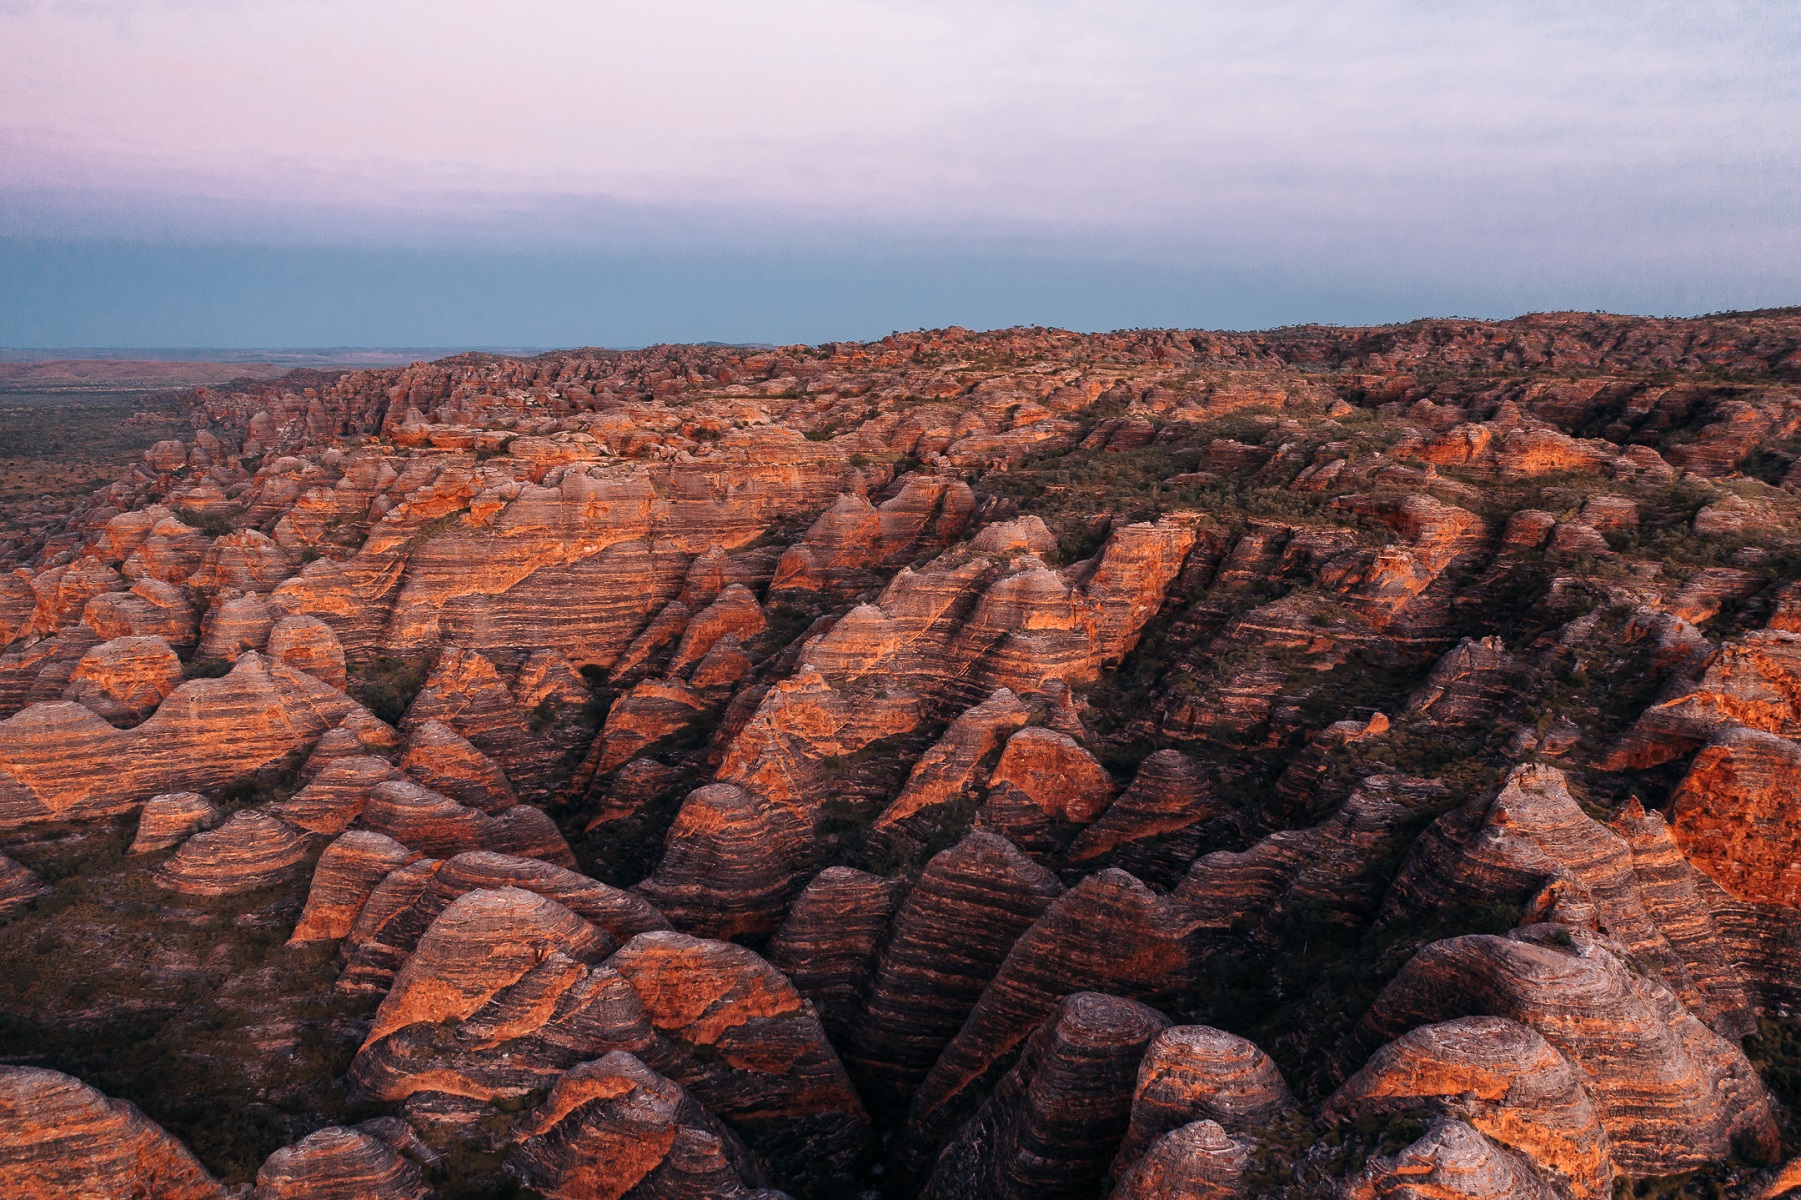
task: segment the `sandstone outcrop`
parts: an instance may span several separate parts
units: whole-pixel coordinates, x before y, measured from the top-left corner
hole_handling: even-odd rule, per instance
[[[425,720],[413,726],[397,764],[423,786],[468,806],[489,813],[496,813],[517,803],[517,797],[500,767],[447,725],[434,720]]]
[[[1140,765],[1131,785],[1108,805],[1099,818],[1076,836],[1065,857],[1073,864],[1117,866],[1155,886],[1172,887],[1211,840],[1227,840],[1237,833],[1235,815],[1229,806],[1213,797],[1194,759],[1171,748],[1150,754]]]
[[[35,704],[0,725],[0,830],[41,821],[80,819],[130,812],[147,797],[166,791],[214,789],[303,748],[345,717],[355,705],[344,694],[284,665],[249,653],[223,678],[190,680],[173,690],[150,718],[129,731],[114,728],[82,706],[70,702]]]
[[[914,1096],[909,1122],[929,1137],[942,1128],[948,1113],[969,1089],[991,1078],[998,1067],[1065,996],[1088,988],[1126,997],[1151,995],[1189,977],[1191,963],[1187,924],[1178,909],[1126,872],[1110,868],[1089,876],[1057,898],[1014,944],[957,1035],[945,1049]]]
[[[1585,1075],[1532,1029],[1500,1017],[1470,1017],[1414,1029],[1378,1051],[1328,1102],[1326,1113],[1334,1117],[1403,1115],[1453,1117],[1528,1160],[1542,1178],[1555,1182],[1557,1193],[1581,1200],[1599,1200],[1612,1195],[1614,1172],[1607,1133],[1584,1087]]]
[[[1095,1192],[1126,1129],[1132,1105],[1132,1081],[1146,1047],[1168,1020],[1145,1006],[1115,997],[1085,992],[1066,997],[1027,1042],[1014,1066],[940,1155],[922,1194],[935,1200],[967,1198],[1084,1197]]]
[[[905,1104],[946,1045],[951,1041],[1018,939],[1063,891],[1055,876],[996,834],[978,830],[932,858],[895,915],[890,937],[851,1040],[850,1065],[872,1102]]]
[[[1527,1160],[1506,1150],[1463,1122],[1443,1117],[1433,1123],[1424,1136],[1392,1158],[1375,1160],[1343,1190],[1347,1200],[1556,1200],[1557,1192],[1535,1174]]]
[[[1235,1200],[1244,1194],[1239,1182],[1249,1159],[1246,1150],[1213,1121],[1199,1119],[1159,1137],[1120,1177],[1112,1195],[1117,1200]]]
[[[508,1171],[551,1200],[596,1200],[630,1196],[690,1200],[761,1200],[776,1194],[761,1191],[762,1170],[736,1136],[689,1096],[686,1089],[649,1069],[628,1053],[615,1051],[565,1072],[521,1130],[523,1140],[507,1159]]]
[[[444,862],[414,857],[390,870],[395,882],[378,904],[364,902],[370,920],[354,922],[344,949],[346,983],[353,980],[357,990],[385,990],[399,964],[406,960],[430,926],[457,898],[477,890],[513,888],[551,899],[594,926],[608,952],[638,933],[669,928],[662,914],[638,897],[544,861],[486,851],[464,852]],[[408,868],[429,862],[429,874],[423,875]],[[372,901],[382,884],[378,882],[368,893]]]
[[[378,884],[392,872],[422,858],[420,854],[383,835],[365,830],[353,830],[338,837],[323,851],[315,867],[305,906],[289,940],[293,943],[342,939],[349,933],[368,898]]]
[[[1220,1030],[1202,1026],[1178,1026],[1161,1031],[1148,1047],[1137,1071],[1130,1109],[1130,1123],[1119,1148],[1114,1174],[1120,1175],[1164,1135],[1200,1119],[1213,1122],[1231,1136],[1248,1143],[1277,1118],[1297,1105],[1273,1060],[1253,1043]]]
[[[140,811],[137,831],[127,853],[135,855],[162,850],[178,844],[195,832],[211,829],[225,818],[217,805],[194,792],[178,792],[152,796]]]
[[[1532,1029],[1581,1071],[1617,1167],[1629,1175],[1667,1174],[1722,1156],[1733,1145],[1745,1152],[1773,1154],[1775,1134],[1769,1099],[1741,1051],[1688,1014],[1665,986],[1632,973],[1620,959],[1591,935],[1562,926],[1548,927],[1550,944],[1473,934],[1432,944],[1409,961],[1358,1024],[1352,1057],[1358,1059],[1413,1028],[1473,1014],[1501,1016]]]
[[[181,663],[169,645],[159,637],[123,637],[99,644],[86,652],[75,666],[63,698],[80,703],[111,723],[125,728],[136,724],[155,711],[166,696],[178,686],[182,678]]]
[[[635,990],[656,1032],[682,1049],[681,1060],[670,1073],[710,1111],[736,1127],[779,1179],[805,1178],[848,1166],[868,1146],[868,1118],[815,1014],[790,983],[764,960],[741,946],[669,932],[650,932],[635,937],[608,962]]]
[[[1801,906],[1801,822],[1797,822],[1797,787],[1801,785],[1801,744],[1787,737],[1741,726],[1719,732],[1696,756],[1672,801],[1671,830],[1685,858],[1729,893],[1743,900],[1793,907]]]
[[[494,815],[472,808],[404,779],[380,782],[370,788],[359,819],[362,827],[387,835],[402,844],[435,857],[449,857],[466,850],[484,849],[539,859],[561,866],[574,867],[574,856],[554,822],[541,810],[521,803]]]
[[[277,620],[270,630],[264,647],[267,654],[334,687],[343,688],[347,682],[344,651],[330,627],[316,617],[300,615],[289,615]]]
[[[654,874],[636,888],[679,928],[704,936],[726,938],[744,934],[771,933],[779,926],[788,902],[800,885],[802,865],[809,851],[811,833],[790,814],[731,784],[714,784],[691,793],[684,801],[667,838],[665,855]]]
[[[423,1200],[431,1194],[419,1169],[382,1140],[357,1130],[335,1126],[321,1129],[271,1155],[257,1173],[255,1200]]]
[[[1446,904],[1506,903],[1523,906],[1546,888],[1592,910],[1594,924],[1662,977],[1689,1009],[1721,1031],[1741,1037],[1755,1026],[1744,984],[1727,960],[1714,922],[1688,873],[1666,854],[1656,863],[1658,835],[1651,829],[1638,829],[1631,840],[1587,816],[1569,793],[1563,772],[1544,765],[1514,767],[1492,802],[1480,800],[1439,820],[1418,843],[1396,882],[1388,904],[1416,920]]]
[[[989,781],[989,791],[979,817],[984,824],[1001,831],[1027,850],[1049,851],[1060,842],[1059,828],[1091,824],[1111,800],[1116,787],[1108,774],[1092,756],[1067,735],[1043,728],[1027,727],[1009,738]]]
[[[13,1196],[45,1198],[142,1195],[155,1200],[224,1200],[226,1193],[186,1148],[125,1101],[111,1100],[76,1079],[50,1070],[0,1065],[0,1187]]]
[[[0,918],[50,891],[32,871],[7,856],[0,854]]]
[[[234,895],[279,883],[293,876],[309,854],[306,836],[286,822],[258,810],[239,810],[217,828],[191,835],[156,873],[157,882],[165,888],[188,895],[207,896]]]
[[[769,943],[766,957],[791,980],[798,992],[812,1004],[833,1044],[846,1045],[875,973],[880,952],[901,893],[898,882],[846,867],[830,867],[816,876],[798,896],[782,926]]]
[[[993,757],[1011,733],[1029,719],[1031,709],[1003,687],[955,719],[935,745],[917,760],[901,793],[876,821],[874,829],[880,833],[901,826],[915,816],[971,795],[973,789],[987,782],[981,766]]]

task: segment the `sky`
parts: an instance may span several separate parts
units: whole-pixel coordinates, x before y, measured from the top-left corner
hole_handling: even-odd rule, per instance
[[[0,0],[0,346],[639,345],[662,340],[809,342],[952,324],[1250,328],[1309,321],[1357,324],[1446,315],[1496,317],[1563,308],[1664,314],[1801,304],[1801,4],[1390,0],[1215,2],[940,0],[580,0]]]

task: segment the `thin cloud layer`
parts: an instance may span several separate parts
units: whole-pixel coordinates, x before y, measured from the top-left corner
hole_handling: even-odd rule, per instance
[[[1589,271],[1612,295],[1638,277],[1674,276],[1688,289],[1737,277],[1750,304],[1801,275],[1801,10],[1782,0],[1718,5],[1495,3],[1084,3],[670,0],[657,4],[169,0],[0,3],[0,237],[536,251],[775,253],[788,246],[820,253],[1002,253],[1323,273],[1337,289],[1363,273],[1374,287],[1500,273],[1514,286]]]

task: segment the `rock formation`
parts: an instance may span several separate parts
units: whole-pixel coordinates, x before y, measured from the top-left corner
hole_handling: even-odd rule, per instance
[[[1132,1106],[1132,1081],[1145,1048],[1167,1022],[1153,1010],[1130,1001],[1092,993],[1078,993],[1064,999],[1031,1038],[1012,1069],[939,1157],[922,1195],[947,1200],[959,1197],[1076,1197],[1094,1194],[1125,1131]]]
[[[328,1126],[272,1154],[257,1173],[255,1200],[424,1200],[430,1193],[418,1168],[380,1139],[358,1130]]]
[[[0,1184],[10,1196],[43,1198],[142,1195],[159,1200],[224,1200],[226,1193],[184,1146],[148,1120],[129,1102],[111,1100],[75,1079],[51,1070],[0,1065]]]

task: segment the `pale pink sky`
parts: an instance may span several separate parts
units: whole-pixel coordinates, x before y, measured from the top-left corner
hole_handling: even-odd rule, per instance
[[[135,321],[168,263],[81,291],[74,281],[118,258],[110,246],[332,247],[366,253],[703,255],[812,264],[807,300],[830,314],[847,310],[814,294],[828,285],[873,305],[868,325],[937,319],[977,292],[992,298],[981,319],[1228,321],[1566,306],[1659,311],[1801,302],[1801,4],[1788,0],[1707,3],[1393,0],[661,0],[634,4],[556,0],[0,0],[0,277],[0,316],[26,328],[75,329],[107,297]],[[1093,284],[1069,285],[1070,304],[1048,304],[1042,278],[1077,258],[1126,298],[1212,276],[1273,288],[1264,307],[1095,301]],[[956,279],[925,269],[910,307],[888,313],[867,291],[891,264],[948,262]],[[800,302],[744,293],[745,327]],[[448,266],[419,292],[435,301],[459,275]],[[71,246],[95,247],[79,267],[48,265]],[[189,274],[207,280],[221,269],[193,257]]]

